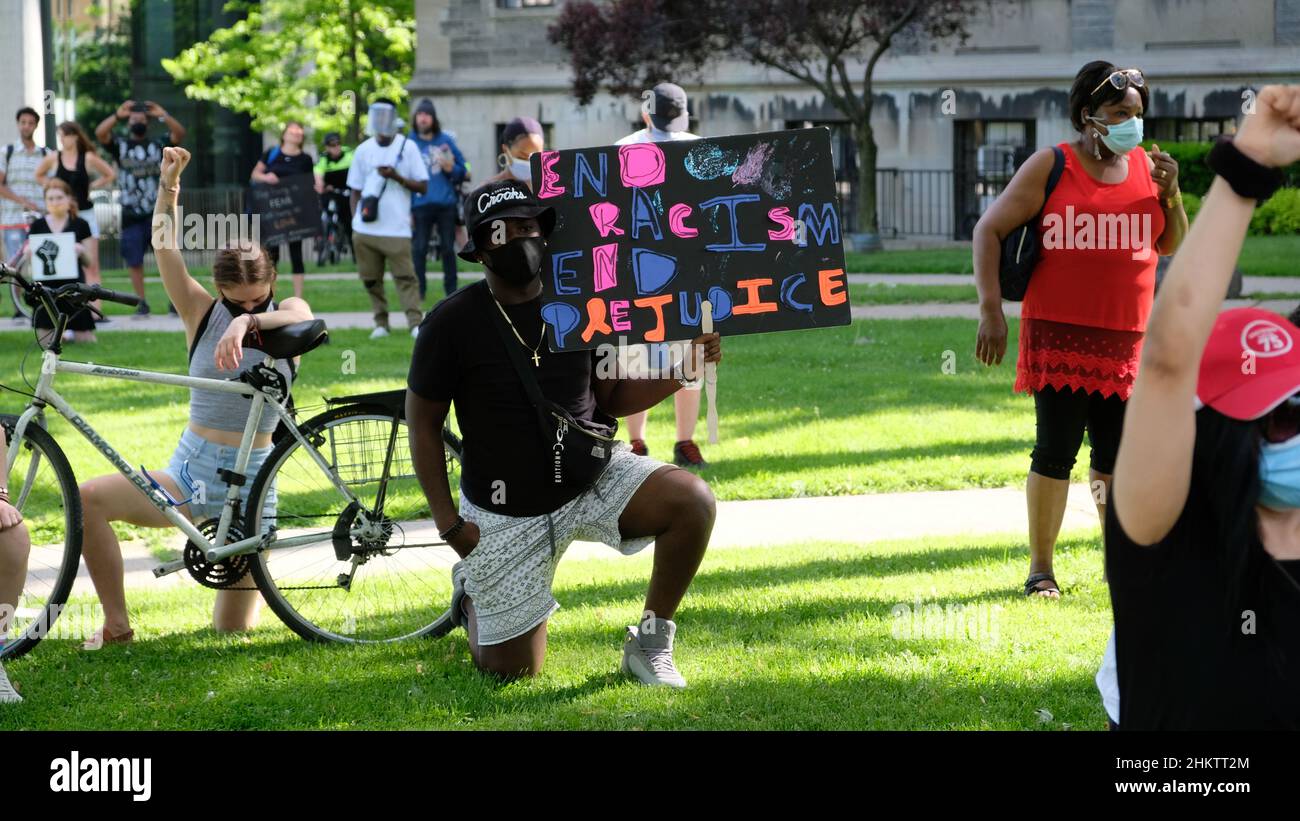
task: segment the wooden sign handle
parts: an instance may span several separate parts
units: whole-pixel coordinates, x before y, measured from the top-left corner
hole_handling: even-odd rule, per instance
[[[707,413],[707,422],[708,444],[718,444],[718,418],[716,402],[716,363],[705,363],[704,387],[708,404]],[[701,304],[702,317],[701,322],[701,329],[704,334],[713,333],[713,325],[712,306],[709,300],[704,300]]]

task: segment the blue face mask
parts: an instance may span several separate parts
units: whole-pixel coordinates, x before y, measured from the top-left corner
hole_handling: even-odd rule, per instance
[[[1109,124],[1095,117],[1089,119],[1104,126],[1109,132],[1099,138],[1109,150],[1118,155],[1125,155],[1141,143],[1143,138],[1143,122],[1141,117],[1133,117],[1116,124]]]
[[[1276,443],[1262,442],[1260,457],[1260,472],[1261,486],[1259,504],[1275,509],[1300,509],[1300,434],[1287,440]]]

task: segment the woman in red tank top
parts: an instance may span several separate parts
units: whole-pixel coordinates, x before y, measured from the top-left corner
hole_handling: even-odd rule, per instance
[[[1188,228],[1178,191],[1178,164],[1165,152],[1141,149],[1142,117],[1150,96],[1142,72],[1097,60],[1084,66],[1076,76],[1069,97],[1070,119],[1080,137],[1059,147],[1064,155],[1064,170],[1050,197],[1043,196],[1055,153],[1042,149],[1027,160],[973,231],[973,263],[982,312],[975,354],[987,365],[1000,363],[1006,349],[1007,325],[1002,311],[998,272],[1002,239],[1040,212],[1041,252],[1022,305],[1015,390],[1033,394],[1038,433],[1026,486],[1031,557],[1025,595],[1060,596],[1051,566],[1055,540],[1063,519],[1071,472],[1086,429],[1091,447],[1090,484],[1102,523],[1127,400],[1136,375],[1144,330],[1152,306],[1157,256],[1173,254]]]

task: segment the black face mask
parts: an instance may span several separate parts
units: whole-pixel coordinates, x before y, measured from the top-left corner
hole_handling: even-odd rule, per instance
[[[517,238],[498,248],[481,252],[489,269],[512,285],[522,286],[527,284],[538,275],[547,246],[544,238],[535,236]]]
[[[222,304],[230,314],[232,318],[237,317],[246,313],[257,314],[266,312],[269,308],[273,299],[273,290],[263,302],[259,303],[250,311],[244,309],[242,305],[231,301],[222,296]]]
[[[132,134],[138,136],[144,136],[148,130],[148,125],[145,123],[134,123],[130,125],[129,129]]]

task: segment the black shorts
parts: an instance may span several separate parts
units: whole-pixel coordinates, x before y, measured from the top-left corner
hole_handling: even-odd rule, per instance
[[[1049,386],[1034,393],[1037,422],[1036,444],[1031,454],[1031,471],[1050,478],[1069,480],[1086,428],[1091,448],[1090,467],[1101,474],[1113,473],[1121,433],[1126,401],[1114,395],[1104,398],[1100,394],[1068,389],[1058,390]]]

